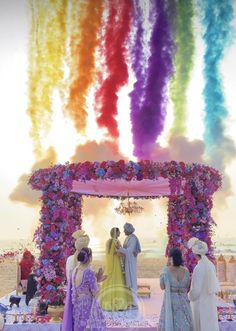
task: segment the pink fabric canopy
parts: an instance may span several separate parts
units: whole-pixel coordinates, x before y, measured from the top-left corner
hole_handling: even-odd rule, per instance
[[[118,196],[122,197],[126,196],[135,197],[140,197],[149,196],[157,197],[170,195],[169,180],[164,178],[160,178],[157,180],[152,180],[146,179],[139,181],[129,181],[118,179],[120,180],[92,180],[84,182],[85,181],[73,181],[72,189],[71,191],[81,194],[97,196]]]

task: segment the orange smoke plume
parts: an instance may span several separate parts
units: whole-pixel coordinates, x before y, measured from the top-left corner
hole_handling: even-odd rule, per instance
[[[98,42],[98,35],[102,22],[103,0],[83,1],[79,3],[75,0],[72,3],[71,31],[72,35],[70,44],[71,50],[70,77],[70,84],[69,97],[67,107],[67,111],[73,119],[76,127],[79,131],[83,131],[86,126],[86,120],[87,116],[86,107],[86,97],[89,88],[94,82],[96,73],[95,64],[95,52]]]

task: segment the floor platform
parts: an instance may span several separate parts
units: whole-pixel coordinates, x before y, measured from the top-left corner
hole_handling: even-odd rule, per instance
[[[107,331],[129,331],[133,330],[140,331],[157,331],[158,322],[160,314],[163,298],[163,292],[159,286],[159,279],[139,279],[138,281],[140,292],[138,303],[138,309],[115,312],[105,312],[105,315],[107,323]],[[14,314],[29,314],[32,309],[32,304],[28,308],[24,303],[23,297],[18,309],[15,305],[9,313],[7,323],[4,328],[4,331],[61,331],[62,327],[61,323],[37,323],[35,324],[31,323],[22,323],[22,317],[19,317],[19,324],[13,324]],[[220,323],[220,331],[236,331],[236,320],[231,323],[226,320]],[[9,304],[9,297],[7,296],[0,299],[0,303]],[[219,302],[222,307],[227,304],[223,302]]]
[[[142,331],[147,330],[152,331],[157,330],[157,328],[163,297],[163,292],[159,287],[159,279],[139,279],[138,282],[139,286],[138,309],[133,310],[129,310],[121,312],[105,312],[107,322],[107,326],[109,330],[113,329],[126,331],[127,330],[137,330]]]
[[[105,312],[105,315],[107,323],[107,330],[123,330],[121,331],[134,330],[144,331],[147,330],[152,331],[157,330],[157,326],[159,317],[159,314],[162,302],[163,294],[159,287],[159,279],[138,279],[139,289],[138,309],[131,309],[126,311],[112,312]],[[39,323],[35,324],[31,323],[22,323],[23,314],[27,315],[32,313],[34,303],[32,301],[28,308],[24,302],[24,297],[22,297],[19,308],[13,306],[12,310],[7,312],[7,322],[3,331],[20,330],[36,330],[59,331],[61,330],[61,323],[56,324],[54,323],[44,323],[43,326]],[[9,304],[9,299],[10,295],[1,298],[0,302],[7,305]],[[13,324],[15,314],[19,314],[19,324]]]

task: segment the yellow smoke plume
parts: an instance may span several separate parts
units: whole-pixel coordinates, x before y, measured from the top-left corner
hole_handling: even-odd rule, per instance
[[[52,113],[52,98],[55,87],[63,91],[64,65],[64,60],[66,52],[66,23],[68,0],[30,0],[31,14],[31,28],[29,40],[29,52],[28,85],[28,113],[32,122],[31,135],[34,146],[34,152],[37,158],[42,158],[44,153],[42,145],[42,141],[45,136],[50,130]]]

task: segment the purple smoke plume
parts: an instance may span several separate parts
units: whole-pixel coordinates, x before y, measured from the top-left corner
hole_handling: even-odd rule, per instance
[[[149,158],[151,148],[152,148],[155,143],[157,138],[163,130],[166,113],[166,107],[167,99],[166,94],[168,81],[172,73],[173,67],[172,61],[174,50],[174,44],[170,20],[170,13],[171,7],[167,7],[164,0],[154,0],[155,19],[150,42],[151,53],[148,64],[146,83],[144,94],[144,100],[140,108],[134,100],[131,104],[132,109],[131,114],[133,138],[134,150],[134,154],[141,159],[142,158]],[[139,77],[137,77],[136,91],[134,88],[132,100],[139,92]]]
[[[137,112],[141,108],[143,101],[145,86],[145,69],[144,60],[145,53],[144,55],[143,35],[144,31],[143,22],[143,17],[141,8],[138,2],[134,2],[134,24],[136,31],[135,39],[134,41],[134,45],[132,45],[131,56],[132,64],[132,68],[134,72],[136,77],[136,81],[134,84],[133,90],[130,94],[131,100],[131,118],[135,117]]]

